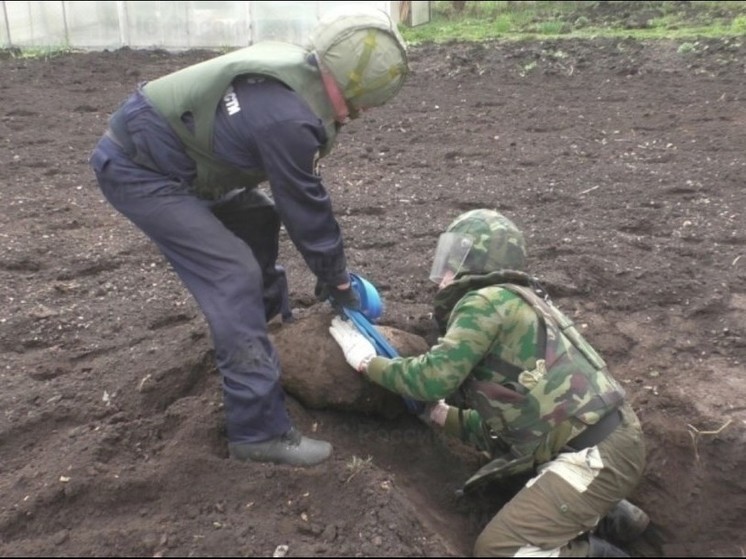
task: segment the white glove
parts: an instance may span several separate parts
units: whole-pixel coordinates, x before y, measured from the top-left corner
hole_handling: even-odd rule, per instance
[[[428,404],[424,412],[419,416],[421,420],[430,425],[437,425],[440,427],[444,427],[450,407],[447,403],[446,405],[444,398],[435,403]]]
[[[364,335],[360,333],[352,323],[337,316],[332,319],[331,326],[329,332],[341,348],[348,363],[352,367],[357,371],[363,373],[367,367],[369,361],[376,356],[376,351],[373,345]]]

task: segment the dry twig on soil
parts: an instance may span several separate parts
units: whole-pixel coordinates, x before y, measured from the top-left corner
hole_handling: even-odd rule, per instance
[[[727,427],[732,423],[732,419],[729,419],[726,423],[722,425],[719,429],[711,431],[700,431],[695,427],[690,424],[687,424],[689,431],[690,436],[692,437],[696,461],[699,462],[699,456],[697,444],[700,436],[705,435],[718,435]]]

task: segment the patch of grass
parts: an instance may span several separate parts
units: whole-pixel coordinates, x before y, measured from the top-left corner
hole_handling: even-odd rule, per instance
[[[494,32],[498,35],[502,35],[509,32],[513,28],[514,24],[510,17],[501,16],[494,19],[493,26]]]
[[[618,37],[645,39],[670,38],[684,40],[699,37],[717,37],[746,36],[746,1],[703,1],[693,2],[661,1],[618,1],[606,0],[602,2],[565,1],[467,1],[462,11],[457,11],[451,1],[434,1],[431,22],[414,28],[402,27],[403,36],[411,44],[429,42],[507,40],[528,39]]]
[[[536,32],[541,35],[548,35],[550,36],[564,34],[568,32],[569,26],[568,24],[562,21],[558,20],[549,20],[547,21],[540,22],[537,26]]]
[[[684,42],[678,47],[677,52],[680,54],[686,54],[691,53],[696,51],[696,46],[694,43],[688,42]]]
[[[46,47],[33,47],[9,49],[10,55],[12,58],[25,59],[39,59],[48,60],[58,56],[75,52],[75,49],[68,46],[50,46]]]
[[[537,67],[538,65],[536,61],[532,61],[532,62],[527,63],[522,66],[519,72],[520,77],[524,77],[527,75]]]
[[[734,33],[741,35],[746,35],[746,15],[742,15],[744,16],[739,16],[734,18],[731,23],[731,28]]]
[[[345,483],[349,482],[354,476],[368,467],[372,464],[372,457],[370,456],[364,459],[358,457],[354,455],[345,465],[346,469],[351,472],[345,481]]]

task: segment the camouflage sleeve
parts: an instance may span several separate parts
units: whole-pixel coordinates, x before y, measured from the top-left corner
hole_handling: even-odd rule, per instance
[[[459,420],[459,409],[450,405],[443,430],[447,435],[462,439],[481,450],[485,450],[489,448],[484,438],[484,433],[481,416],[476,410],[464,409],[462,413],[462,418]]]
[[[392,359],[374,358],[368,366],[367,375],[372,381],[402,396],[422,401],[433,402],[449,396],[459,387],[473,369],[484,357],[499,334],[501,326],[499,320],[495,320],[496,310],[490,300],[477,291],[473,291],[464,296],[454,308],[446,333],[429,351],[419,356],[407,357],[399,357]]]

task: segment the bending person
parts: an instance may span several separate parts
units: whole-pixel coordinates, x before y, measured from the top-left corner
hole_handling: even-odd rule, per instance
[[[356,12],[322,18],[307,48],[278,42],[259,43],[203,62],[140,85],[109,119],[109,127],[91,154],[90,162],[105,198],[155,243],[198,303],[209,324],[223,388],[229,452],[236,459],[309,466],[330,457],[331,444],[301,436],[286,411],[277,352],[268,338],[267,322],[280,313],[287,321],[291,316],[285,272],[276,264],[281,223],[317,279],[317,295],[354,308],[360,304],[349,280],[342,235],[319,171],[318,160],[330,152],[339,128],[364,110],[386,103],[399,91],[408,72],[405,45],[394,24],[383,12]],[[268,181],[271,197],[257,188]]]

